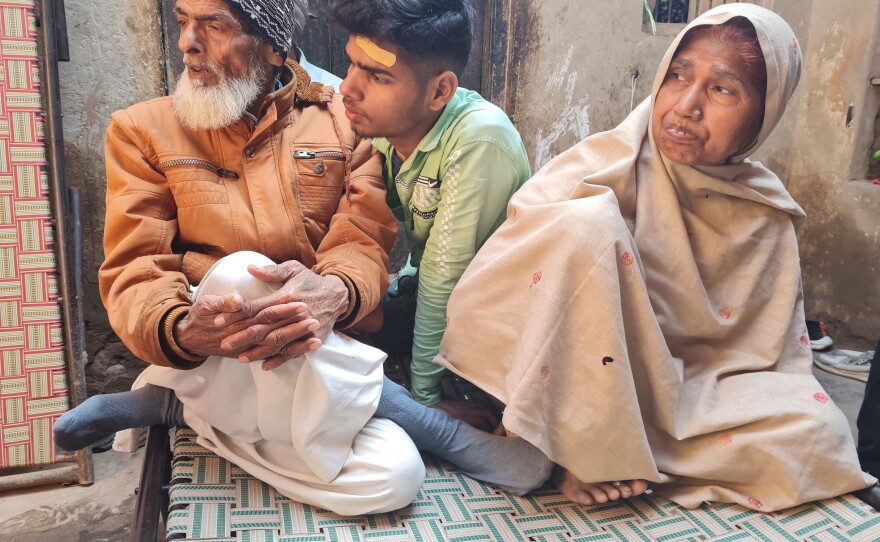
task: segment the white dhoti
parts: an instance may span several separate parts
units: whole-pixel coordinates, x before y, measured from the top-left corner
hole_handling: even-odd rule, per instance
[[[138,378],[132,388],[150,384],[171,388],[183,404],[186,423],[199,435],[198,443],[270,485],[289,498],[346,515],[386,512],[406,506],[414,499],[423,482],[425,469],[416,447],[401,428],[389,420],[371,417],[377,408],[382,388],[385,353],[333,331],[320,348],[290,361],[271,371],[262,371],[260,362],[240,363],[237,359],[213,356],[191,371],[150,365]],[[238,293],[246,300],[269,295],[280,285],[258,281],[247,272],[247,266],[273,264],[268,258],[253,252],[237,252],[218,261],[205,276],[195,296]]]

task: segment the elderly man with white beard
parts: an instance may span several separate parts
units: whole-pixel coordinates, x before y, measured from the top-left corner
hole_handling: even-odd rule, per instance
[[[114,330],[135,355],[151,364],[128,392],[94,396],[61,417],[54,427],[55,444],[68,451],[85,447],[120,430],[113,448],[130,452],[138,447],[128,428],[186,423],[200,436],[198,442],[293,499],[347,515],[388,511],[408,505],[419,491],[426,471],[414,443],[457,465],[463,472],[522,494],[540,484],[550,472],[547,458],[524,440],[494,436],[413,401],[404,389],[383,377],[383,353],[337,332],[354,326],[373,331],[381,318],[373,313],[388,286],[387,257],[397,225],[386,203],[381,156],[350,129],[340,95],[310,79],[306,71],[288,55],[303,27],[305,0],[177,0],[175,11],[181,30],[179,45],[186,66],[171,96],[141,103],[114,114],[106,135],[107,203],[104,262],[99,273],[100,291]]]

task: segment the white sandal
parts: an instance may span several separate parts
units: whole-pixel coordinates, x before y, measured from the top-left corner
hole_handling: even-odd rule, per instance
[[[840,349],[833,349],[826,352],[813,352],[814,364],[821,369],[830,373],[866,382],[875,353],[874,351],[860,351]]]

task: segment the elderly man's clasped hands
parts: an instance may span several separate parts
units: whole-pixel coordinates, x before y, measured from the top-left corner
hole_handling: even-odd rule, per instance
[[[245,302],[238,293],[223,295],[205,295],[194,303],[187,316],[177,322],[174,333],[181,347],[193,355],[235,357],[241,362],[262,361],[262,370],[272,370],[288,360],[302,355],[321,346],[323,338],[329,334],[335,323],[349,306],[348,291],[342,280],[334,275],[319,276],[297,261],[288,261],[281,264],[261,267],[250,265],[247,270],[255,277],[266,282],[284,283],[278,292]]]

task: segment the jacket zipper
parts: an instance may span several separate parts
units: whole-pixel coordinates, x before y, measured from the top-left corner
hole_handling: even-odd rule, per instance
[[[221,168],[208,161],[199,159],[177,159],[160,163],[158,167],[162,170],[175,167],[186,166],[198,167],[210,170],[216,173],[218,176],[238,179],[239,175],[233,171]]]
[[[334,151],[319,151],[319,152],[300,150],[296,150],[293,154],[294,159],[309,159],[322,158],[344,160],[345,156],[342,152]]]

